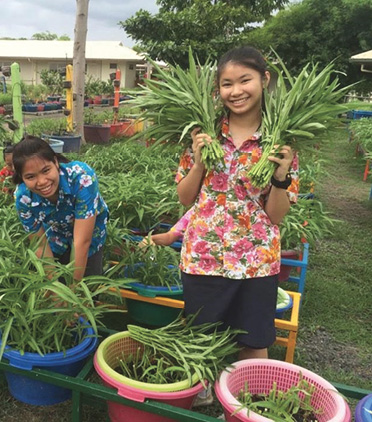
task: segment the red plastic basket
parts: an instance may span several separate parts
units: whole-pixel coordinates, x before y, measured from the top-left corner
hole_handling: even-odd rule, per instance
[[[333,385],[316,374],[306,369],[296,365],[281,361],[266,359],[250,359],[237,362],[233,364],[233,369],[223,371],[218,382],[216,382],[215,387],[216,394],[224,409],[225,417],[228,422],[236,422],[240,421],[251,422],[270,422],[271,420],[251,411],[247,414],[247,409],[243,409],[233,415],[232,414],[241,405],[235,397],[247,384],[250,392],[254,394],[259,393],[267,393],[271,390],[274,380],[277,384],[277,388],[284,391],[297,384],[301,374],[304,379],[316,386],[316,391],[313,396],[312,405],[316,408],[322,408],[322,413],[317,416],[319,422],[350,422],[351,419],[350,410],[347,404],[340,394],[336,390]]]

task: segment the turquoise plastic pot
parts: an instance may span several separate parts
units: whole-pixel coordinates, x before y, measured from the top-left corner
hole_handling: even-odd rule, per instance
[[[126,302],[129,316],[136,322],[158,327],[167,325],[176,319],[182,310],[178,308],[173,308],[156,304],[130,299],[126,299]],[[149,286],[139,282],[133,282],[126,285],[142,296],[154,298],[157,297],[164,297],[179,300],[183,300],[183,287],[176,285],[170,287],[170,289],[165,286]],[[135,278],[135,268],[144,264],[138,263],[133,266],[133,268],[127,268],[124,274],[127,277],[131,277]]]

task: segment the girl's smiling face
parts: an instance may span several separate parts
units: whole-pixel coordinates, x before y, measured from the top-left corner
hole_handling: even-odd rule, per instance
[[[221,72],[219,82],[219,88],[220,96],[225,106],[229,108],[230,112],[238,115],[253,114],[251,113],[261,112],[262,99],[264,86],[269,82],[270,76],[269,72],[265,72],[265,78],[255,69],[236,63],[231,62],[226,64]]]
[[[58,198],[59,178],[59,167],[57,161],[48,161],[35,156],[26,160],[22,170],[22,179],[28,189],[37,194],[48,199],[52,202],[56,202]]]

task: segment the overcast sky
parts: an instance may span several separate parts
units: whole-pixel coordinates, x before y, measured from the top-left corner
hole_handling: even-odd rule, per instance
[[[0,37],[25,38],[31,38],[33,34],[48,31],[59,36],[66,34],[73,40],[74,35],[76,0],[12,0],[8,1],[0,0]],[[155,14],[159,10],[155,0],[90,0],[89,4],[87,40],[114,40],[122,41],[124,45],[131,47],[135,44],[118,25],[118,21],[123,21],[132,16],[141,8]]]

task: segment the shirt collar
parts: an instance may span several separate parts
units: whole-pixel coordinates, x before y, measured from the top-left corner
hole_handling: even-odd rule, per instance
[[[222,121],[221,129],[221,133],[224,138],[229,141],[232,142],[232,139],[229,130],[229,121],[227,116],[225,116]],[[261,137],[261,132],[259,129],[250,137],[252,138],[247,139],[243,144],[248,141],[256,141],[260,139]]]

